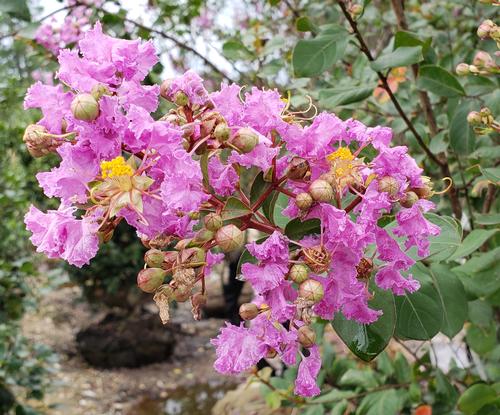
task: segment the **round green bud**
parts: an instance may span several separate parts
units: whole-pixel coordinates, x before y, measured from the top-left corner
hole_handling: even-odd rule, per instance
[[[155,268],[160,268],[162,265],[165,259],[165,253],[160,250],[156,249],[151,249],[146,252],[144,256],[144,260],[148,267]]]
[[[383,176],[378,182],[378,188],[379,192],[385,192],[389,194],[390,196],[394,197],[398,194],[400,187],[399,183],[398,182],[394,177],[388,176]]]
[[[231,130],[226,123],[219,123],[215,128],[213,134],[216,140],[223,142],[229,139],[231,134]]]
[[[456,67],[456,71],[457,75],[462,76],[467,75],[470,73],[469,66],[467,63],[459,63]]]
[[[231,142],[234,146],[238,148],[242,153],[248,153],[252,151],[257,145],[259,140],[257,134],[250,128],[243,127],[239,129],[233,138]]]
[[[207,230],[214,231],[214,232],[221,228],[223,226],[223,222],[222,218],[219,214],[215,213],[210,213],[205,216],[204,220],[204,224]]]
[[[153,292],[162,285],[163,281],[167,274],[165,270],[158,268],[147,268],[140,271],[137,277],[137,284],[142,291],[149,293]]]
[[[90,94],[83,93],[76,95],[71,104],[71,110],[74,117],[79,120],[86,121],[93,121],[98,117],[99,113],[99,105],[95,98]]]
[[[215,238],[217,245],[221,248],[223,252],[228,252],[236,250],[242,247],[244,243],[244,233],[237,227],[233,224],[229,224],[222,227],[217,231]]]
[[[189,99],[187,95],[183,92],[181,91],[179,91],[175,94],[174,99],[174,103],[179,106],[185,106],[189,104]]]
[[[312,196],[308,193],[302,192],[304,193],[298,193],[296,197],[295,202],[298,208],[303,211],[307,211],[312,205],[313,204],[313,200]]]
[[[309,269],[306,265],[302,264],[294,264],[290,269],[289,274],[289,278],[294,282],[298,284],[300,284],[308,279],[309,275]]]
[[[313,279],[309,279],[300,284],[298,292],[300,297],[306,301],[311,304],[315,304],[322,300],[324,296],[324,290],[323,286],[320,282]]]
[[[311,183],[309,189],[309,193],[315,201],[322,202],[328,202],[332,200],[334,196],[334,192],[332,186],[326,181],[321,179],[317,179]]]

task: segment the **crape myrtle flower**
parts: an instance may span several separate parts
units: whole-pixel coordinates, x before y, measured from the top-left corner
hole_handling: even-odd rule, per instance
[[[236,374],[251,370],[262,358],[277,357],[286,365],[299,365],[294,392],[307,398],[321,393],[316,380],[321,367],[321,346],[311,325],[319,318],[331,320],[338,314],[362,324],[373,324],[383,313],[372,306],[373,285],[398,295],[415,292],[420,284],[410,273],[415,261],[407,252],[412,248],[420,258],[429,255],[430,239],[440,231],[425,215],[435,207],[428,199],[435,193],[431,183],[404,146],[391,147],[392,131],[384,126],[369,127],[354,119],[342,120],[334,114],[322,112],[305,122],[277,90],[222,84],[218,91],[208,92],[202,77],[192,70],[155,86],[142,84],[158,59],[152,42],[116,39],[105,34],[99,22],[92,29],[80,33],[74,49],[59,49],[58,85],[45,85],[37,81],[26,93],[25,109],[40,108],[40,122],[27,127],[23,138],[31,154],[38,157],[54,152],[61,160],[49,171],[36,174],[45,196],[60,199],[60,208],[44,213],[32,206],[24,219],[34,245],[49,258],[61,258],[78,267],[89,263],[101,244],[110,240],[117,225],[125,219],[148,249],[144,268],[138,276],[138,287],[152,294],[163,323],[169,322],[169,302],[191,301],[194,319],[199,319],[207,297],[205,281],[214,265],[245,247],[238,273],[253,287],[255,298],[241,308],[242,325],[226,324],[212,343],[216,350],[215,369],[223,374]],[[300,227],[302,220],[317,224],[310,235],[293,236],[274,215],[279,199],[282,213]],[[160,97],[172,103],[167,113],[154,117]],[[263,234],[259,242],[247,242],[245,230],[254,229]],[[387,215],[396,217],[392,224],[385,226]],[[252,174],[253,185],[249,186],[246,176]],[[72,39],[70,31],[63,38]]]

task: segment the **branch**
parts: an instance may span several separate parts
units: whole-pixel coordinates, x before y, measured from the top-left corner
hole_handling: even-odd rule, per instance
[[[407,116],[390,88],[388,84],[387,78],[382,72],[376,71],[377,74],[381,82],[382,86],[388,94],[399,115],[401,116],[407,126],[415,137],[417,141],[428,157],[438,165],[442,166],[446,163],[441,160],[429,150],[423,139],[417,131],[411,121]],[[352,18],[343,1],[344,0],[336,0],[350,25],[359,43],[361,51],[366,55],[369,61],[373,61],[375,60],[358,29],[357,24]]]

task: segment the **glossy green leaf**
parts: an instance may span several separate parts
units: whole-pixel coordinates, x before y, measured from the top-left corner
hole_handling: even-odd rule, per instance
[[[431,266],[426,268],[430,275],[438,292],[442,307],[444,320],[441,328],[441,332],[450,338],[454,337],[462,328],[467,317],[467,300],[465,290],[462,283],[454,273],[448,268],[441,264],[431,264]]]
[[[410,269],[415,279],[419,280],[421,286],[419,290],[411,294],[406,294],[402,296],[395,296],[396,310],[396,321],[395,336],[405,339],[424,340],[430,339],[440,331],[443,326],[443,322],[444,318],[443,314],[442,300],[431,278],[428,274],[426,268],[422,264],[418,263]]]
[[[451,97],[459,95],[465,95],[465,91],[455,76],[445,69],[436,65],[425,65],[420,68],[417,84],[418,88],[440,96]]]
[[[332,323],[335,330],[342,340],[354,354],[363,360],[368,361],[373,359],[384,350],[393,335],[396,318],[395,313],[394,300],[391,292],[382,290],[373,284],[369,287],[375,294],[373,299],[369,301],[369,306],[374,309],[383,310],[383,315],[375,322],[368,325],[364,325],[351,320],[347,320],[341,313],[337,313]]]
[[[228,40],[230,41],[225,42],[222,48],[223,55],[227,58],[231,60],[241,60],[252,59],[253,55],[242,43],[232,40]]]
[[[451,261],[459,259],[469,255],[483,245],[488,239],[494,235],[498,231],[495,229],[490,230],[482,229],[475,229],[465,238],[460,246],[448,260]]]
[[[475,223],[481,225],[496,225],[500,223],[500,213],[494,213],[490,214],[476,214],[474,217]]]
[[[294,72],[297,77],[311,77],[319,75],[328,69],[343,55],[347,41],[345,29],[338,27],[335,31],[331,31],[326,34],[319,34],[316,38],[312,39],[299,40],[293,49],[292,58],[292,63]]]
[[[238,199],[234,197],[228,198],[224,207],[221,214],[223,220],[229,220],[241,217],[250,214],[251,212],[243,203],[243,202]]]
[[[471,109],[471,104],[468,102],[461,102],[455,111],[450,123],[449,137],[450,141],[450,147],[459,154],[470,154],[475,149],[476,141],[476,137],[471,127],[467,121],[467,116]]]
[[[300,32],[316,32],[319,28],[313,23],[309,17],[305,16],[302,16],[297,19],[295,23],[296,29]]]
[[[422,46],[414,46],[410,47],[400,47],[389,53],[379,56],[375,61],[371,62],[371,66],[373,70],[378,71],[382,71],[386,69],[397,67],[407,66],[412,64],[417,63],[423,60],[422,50]]]
[[[475,414],[484,406],[490,403],[495,401],[497,399],[497,395],[494,389],[490,386],[482,383],[478,383],[473,385],[464,392],[460,397],[458,401],[458,407],[463,413],[467,415],[471,415]]]
[[[338,106],[350,104],[361,101],[371,96],[376,85],[370,86],[362,85],[360,86],[345,86],[320,90],[319,96],[321,105],[324,107],[332,109]]]
[[[379,386],[378,382],[373,371],[364,369],[354,369],[354,368],[346,371],[339,380],[338,383],[339,386],[359,386],[365,389],[370,389]]]
[[[319,234],[321,230],[320,225],[320,219],[313,219],[302,221],[298,218],[292,220],[286,225],[285,229],[285,233],[289,238],[293,240],[298,241],[307,235],[315,234]]]
[[[273,217],[273,223],[281,228],[285,228],[288,223],[289,223],[291,219],[283,215],[282,212],[288,205],[289,197],[281,193],[279,193],[276,199],[274,206],[274,212],[272,213]]]
[[[441,231],[439,235],[430,238],[430,245],[429,249],[430,253],[426,259],[435,262],[441,261],[446,259],[456,251],[461,244],[463,231],[459,223],[453,218],[449,216],[440,216],[433,213],[430,213],[425,215],[428,220],[440,227]]]

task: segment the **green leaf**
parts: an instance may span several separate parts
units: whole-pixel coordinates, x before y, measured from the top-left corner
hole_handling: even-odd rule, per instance
[[[283,194],[284,193],[279,193],[275,202],[273,217],[273,223],[281,228],[285,228],[288,223],[289,223],[290,219],[282,214],[282,212],[288,205],[289,197]]]
[[[471,349],[480,355],[484,355],[494,349],[497,343],[497,339],[496,326],[492,320],[489,325],[485,326],[475,325],[477,324],[471,324],[467,327],[466,340]]]
[[[485,168],[481,167],[480,166],[481,173],[490,181],[494,184],[499,185],[500,183],[500,167]]]
[[[332,109],[338,106],[350,104],[361,101],[371,96],[375,87],[376,86],[370,86],[363,85],[359,86],[344,86],[333,88],[324,89],[320,90],[319,95],[320,102],[322,106]]]
[[[307,16],[301,16],[295,21],[296,29],[300,32],[315,32],[319,29],[318,28]]]
[[[467,116],[471,109],[471,104],[467,102],[461,102],[455,111],[450,123],[450,128],[449,132],[450,140],[450,147],[459,154],[470,154],[475,148],[476,142],[476,138],[472,128],[467,121]]]
[[[331,30],[326,34],[321,34],[313,39],[299,40],[293,49],[292,58],[292,62],[294,73],[297,77],[311,77],[319,75],[328,69],[343,55],[347,41],[346,31],[342,28],[338,27],[335,31]]]
[[[252,213],[243,203],[243,202],[238,199],[234,197],[228,198],[224,207],[221,214],[223,220],[229,220],[245,216]]]
[[[465,86],[465,90],[468,96],[477,96],[487,94],[493,92],[497,88],[497,84],[490,79],[486,77],[482,76],[475,76],[471,77],[468,77],[467,82]]]
[[[241,43],[234,40],[230,40],[225,42],[222,48],[223,55],[227,58],[231,60],[247,60],[253,58],[253,54]]]
[[[344,399],[345,398],[351,398],[355,393],[350,391],[346,391],[337,389],[332,389],[326,393],[316,397],[311,400],[311,402],[316,403],[327,403],[331,401]]]
[[[437,236],[430,238],[430,245],[429,249],[430,253],[426,259],[434,262],[443,261],[453,254],[461,244],[462,238],[462,229],[459,223],[453,218],[449,216],[441,216],[431,213],[424,215],[428,220],[441,228],[441,233]]]
[[[0,12],[5,13],[22,20],[29,21],[31,20],[31,16],[29,8],[26,0],[2,0],[0,3]]]
[[[442,131],[435,136],[434,136],[430,142],[429,147],[429,148],[433,153],[437,154],[446,151],[449,145],[449,144],[446,140],[446,131]]]
[[[465,91],[455,76],[445,69],[436,65],[425,65],[420,68],[417,84],[418,88],[440,96],[451,97],[459,95],[465,95]]]
[[[356,413],[358,415],[394,415],[399,414],[402,409],[404,404],[404,400],[401,394],[394,389],[381,391],[372,393],[364,397],[360,403]]]
[[[400,352],[398,352],[395,357],[393,362],[394,366],[395,376],[398,383],[409,383],[412,379],[412,375],[410,366],[407,360],[404,355]]]
[[[406,66],[419,62],[423,60],[422,50],[422,46],[414,46],[410,47],[400,47],[395,50],[391,52],[378,57],[375,61],[371,62],[371,66],[373,70],[379,72],[390,68]]]
[[[467,317],[467,300],[465,290],[462,283],[455,274],[445,266],[440,264],[432,264],[428,270],[431,277],[437,289],[443,310],[444,321],[440,331],[451,339],[461,330]]]
[[[489,325],[493,319],[493,310],[492,306],[482,299],[479,299],[474,301],[470,301],[468,304],[468,313],[469,319],[472,323],[476,325],[485,327]]]
[[[208,151],[201,156],[200,162],[200,166],[202,173],[203,179],[203,183],[204,187],[213,191],[213,190],[210,185],[209,181],[208,166]]]
[[[282,398],[279,392],[280,391],[273,391],[265,395],[265,400],[270,409],[275,410],[281,407],[281,402]]]
[[[372,300],[369,301],[369,306],[374,309],[381,309],[383,313],[376,322],[368,325],[364,325],[351,320],[347,320],[341,313],[337,313],[332,323],[332,325],[339,336],[342,340],[355,355],[365,361],[369,361],[373,359],[384,350],[393,335],[395,323],[395,309],[393,296],[391,292],[382,290],[372,283],[369,288],[375,294]]]
[[[481,225],[495,225],[500,223],[500,213],[495,213],[491,214],[476,214],[474,217],[475,223]]]
[[[348,369],[342,376],[338,382],[339,386],[359,386],[365,389],[365,390],[379,386],[379,385],[372,370],[352,369]]]
[[[467,415],[472,415],[476,413],[484,406],[495,401],[497,399],[497,395],[494,389],[490,386],[482,383],[478,383],[473,385],[469,388],[462,394],[458,400],[458,408]]]
[[[304,415],[324,415],[325,413],[325,408],[322,406],[324,405],[314,405],[306,407],[306,410],[301,413]]]
[[[298,241],[307,235],[315,234],[319,234],[321,231],[320,225],[321,223],[319,219],[313,219],[302,221],[298,218],[292,220],[286,225],[285,230],[285,235],[289,237],[292,240]]]
[[[448,261],[451,261],[459,259],[469,255],[483,245],[490,237],[494,235],[498,231],[495,229],[490,230],[480,229],[476,229],[471,232],[463,241],[461,245],[455,252],[452,256],[448,258]]]
[[[395,296],[396,310],[396,321],[395,336],[405,339],[424,340],[430,339],[439,332],[443,324],[443,314],[442,301],[439,294],[426,271],[426,267],[419,263],[410,268],[410,273],[420,282],[421,286],[419,290],[411,294],[406,294],[402,296]]]

